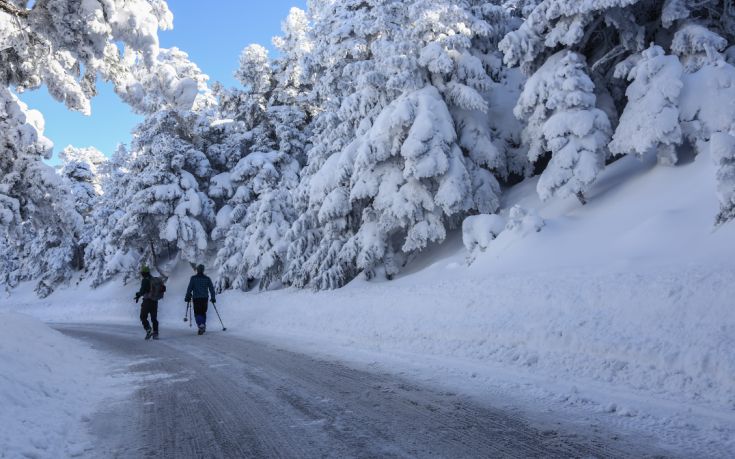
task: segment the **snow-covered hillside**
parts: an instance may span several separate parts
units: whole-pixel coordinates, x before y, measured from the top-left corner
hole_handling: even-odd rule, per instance
[[[257,337],[288,346],[407,373],[437,384],[456,386],[482,397],[502,396],[537,411],[539,406],[653,432],[663,445],[714,457],[735,448],[735,318],[731,299],[735,296],[735,224],[712,230],[712,220],[717,208],[712,161],[703,155],[679,167],[657,167],[655,158],[625,158],[607,167],[589,193],[592,202],[584,207],[574,198],[539,203],[533,179],[507,191],[504,209],[517,204],[537,211],[545,223],[540,232],[504,232],[468,266],[468,254],[456,232],[444,245],[427,250],[394,281],[369,281],[359,278],[341,290],[315,293],[294,288],[263,293],[225,293],[217,303],[229,332]],[[54,321],[137,321],[137,308],[131,299],[138,285],[114,282],[89,291],[85,284],[55,293],[45,300],[14,296],[20,310]],[[184,288],[191,270],[182,266],[174,275],[160,308],[162,338],[167,328],[184,326]],[[210,313],[210,330],[217,329],[217,317]]]

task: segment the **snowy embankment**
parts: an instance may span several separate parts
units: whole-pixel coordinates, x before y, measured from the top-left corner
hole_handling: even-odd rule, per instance
[[[2,315],[3,331],[0,335],[0,443],[0,457],[56,458],[81,456],[92,448],[87,430],[87,421],[99,402],[108,395],[105,386],[109,383],[106,369],[95,352],[30,317],[5,311]]]
[[[569,406],[622,423],[643,426],[663,442],[703,456],[735,451],[735,351],[735,221],[714,231],[712,225],[717,208],[713,167],[709,157],[703,156],[676,168],[655,166],[655,159],[624,158],[607,168],[589,195],[589,205],[582,207],[575,199],[538,202],[533,179],[508,191],[504,208],[518,205],[538,211],[545,224],[539,233],[502,232],[484,252],[473,254],[471,265],[458,235],[413,262],[399,278],[389,282],[357,280],[341,290],[315,293],[290,289],[265,293],[226,293],[219,298],[218,306],[231,332],[268,339],[296,348],[389,367],[464,388],[479,395],[497,391],[531,401],[533,407]],[[23,309],[49,320],[89,321],[112,320],[136,321],[137,310],[131,299],[137,286],[109,285],[82,295],[80,289],[61,291],[42,301],[18,297]],[[184,288],[189,272],[182,268],[169,284],[167,296],[161,304],[162,337],[167,327],[182,327]],[[210,315],[210,330],[217,329],[216,315]]]
[[[311,337],[366,349],[404,352],[503,364],[565,380],[582,379],[735,409],[735,274],[735,222],[713,232],[712,223],[717,207],[709,159],[701,157],[694,163],[671,169],[629,158],[612,165],[590,196],[591,204],[582,208],[575,199],[543,205],[536,200],[533,181],[510,191],[506,208],[516,204],[537,209],[546,222],[541,232],[528,235],[503,234],[467,268],[466,255],[457,241],[449,241],[442,253],[416,261],[412,271],[389,283],[357,281],[340,290],[314,294],[289,290],[243,297],[230,293],[221,301],[228,314],[238,302],[243,312],[240,326],[259,331]]]

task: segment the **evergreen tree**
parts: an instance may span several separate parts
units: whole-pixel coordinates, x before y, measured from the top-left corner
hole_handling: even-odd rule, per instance
[[[82,218],[84,222],[76,245],[73,263],[74,270],[84,270],[84,251],[93,236],[96,226],[92,218],[92,212],[100,200],[102,191],[101,176],[101,171],[107,161],[106,157],[94,147],[84,148],[77,148],[68,145],[59,155],[62,162],[61,174],[70,190],[71,197],[74,201],[76,211]]]
[[[279,281],[283,272],[286,246],[284,236],[296,217],[290,193],[298,182],[299,160],[303,157],[307,142],[307,125],[309,116],[305,107],[304,96],[307,86],[302,79],[301,60],[309,48],[305,35],[306,20],[303,11],[293,8],[283,25],[284,35],[273,40],[282,52],[280,59],[271,62],[265,49],[253,44],[243,51],[237,75],[245,90],[228,91],[223,105],[234,121],[229,137],[241,146],[237,150],[245,155],[232,170],[222,173],[213,178],[209,194],[224,204],[217,213],[217,224],[212,234],[213,240],[222,240],[216,262],[219,267],[218,288],[248,289],[250,280],[256,281],[260,288],[267,288],[275,281]]]
[[[51,143],[42,136],[43,120],[39,113],[27,109],[8,89],[20,93],[45,85],[50,95],[72,110],[90,114],[90,100],[96,93],[96,82],[99,77],[113,82],[118,91],[124,91],[124,83],[133,81],[129,60],[137,60],[144,66],[151,66],[158,54],[157,30],[171,27],[172,16],[163,0],[113,0],[102,2],[81,2],[74,0],[55,0],[51,1],[0,1],[0,128],[4,140],[0,146],[0,220],[4,240],[12,242],[4,245],[5,256],[18,261],[19,269],[13,271],[13,279],[38,280],[37,291],[46,296],[57,285],[68,280],[72,273],[71,264],[83,233],[82,218],[77,212],[66,182],[41,161],[51,155]]]
[[[524,133],[524,140],[530,144],[529,158],[533,163],[550,151],[551,159],[539,179],[537,190],[543,200],[556,195],[564,196],[575,195],[585,204],[584,194],[604,166],[610,134],[610,123],[605,113],[595,107],[594,85],[586,73],[584,58],[578,54],[570,51],[562,51],[548,59],[544,64],[527,82],[519,100],[515,112],[518,117],[529,120]]]
[[[352,141],[362,126],[367,127],[387,101],[381,98],[381,89],[385,81],[371,58],[371,38],[382,35],[388,38],[398,25],[400,6],[395,1],[381,0],[333,2],[326,0],[316,0],[310,4],[309,15],[312,26],[308,36],[313,48],[303,59],[311,86],[310,100],[318,112],[313,125],[313,143],[295,195],[295,203],[299,216],[287,236],[289,243],[287,268],[284,274],[284,282],[299,287],[310,285],[320,288],[335,288],[356,275],[354,265],[348,257],[340,258],[340,251],[350,236],[354,235],[359,217],[359,210],[353,212],[347,203],[349,170],[334,170],[341,151]],[[325,201],[331,204],[333,212],[320,212],[322,205]]]
[[[507,64],[520,67],[527,73],[531,74],[542,68],[560,49],[566,49],[583,56],[589,64],[586,72],[591,76],[599,108],[605,111],[617,133],[610,147],[616,153],[640,153],[656,150],[662,163],[673,164],[677,161],[675,148],[682,136],[696,140],[709,139],[709,132],[724,132],[720,122],[705,128],[699,127],[683,114],[681,98],[688,93],[687,82],[703,69],[722,59],[721,53],[735,38],[735,10],[720,0],[706,0],[695,2],[680,0],[655,1],[651,0],[603,0],[584,2],[570,2],[563,0],[544,0],[539,2],[520,2],[518,11],[523,10],[524,22],[518,29],[509,33],[499,44]],[[531,112],[525,112],[522,119],[533,129],[537,128]],[[632,83],[625,92],[621,77],[628,77]],[[720,191],[725,209],[729,193]],[[718,173],[720,184],[729,173]],[[727,93],[726,87],[720,87],[724,98]],[[722,168],[721,156],[717,156],[718,165]],[[537,81],[530,77],[528,85]]]
[[[119,250],[118,243],[121,237],[120,233],[125,228],[117,224],[125,214],[125,205],[128,198],[129,184],[133,178],[127,166],[130,156],[125,146],[120,144],[109,160],[102,164],[99,170],[100,182],[102,192],[89,218],[92,230],[89,236],[89,241],[85,249],[85,271],[92,280],[92,285],[97,287],[115,274],[121,272],[129,272],[132,265],[138,259],[132,259],[124,252]]]
[[[289,284],[320,289],[340,287],[363,271],[369,278],[379,271],[392,278],[415,252],[444,239],[447,227],[455,226],[464,214],[478,208],[487,212],[498,210],[500,187],[495,173],[509,175],[508,145],[500,146],[488,116],[490,93],[500,86],[499,59],[492,56],[492,43],[500,38],[489,22],[506,18],[501,9],[478,2],[457,2],[438,0],[406,3],[394,1],[350,2],[324,5],[311,11],[316,35],[310,62],[316,62],[313,100],[328,93],[314,127],[315,141],[297,193],[297,204],[303,209],[290,234],[289,267],[283,279]],[[352,18],[348,35],[340,20],[349,14]],[[344,56],[335,63],[333,56]],[[413,27],[400,27],[410,22]]]
[[[51,167],[43,163],[42,159],[50,157],[52,143],[43,136],[43,119],[38,111],[28,110],[27,106],[4,88],[0,88],[0,99],[6,102],[0,106],[0,130],[6,134],[0,157],[0,170],[2,174],[0,181],[0,229],[6,242],[3,249],[3,256],[18,263],[10,263],[2,268],[3,276],[14,283],[20,280],[38,280],[36,290],[40,296],[47,296],[59,284],[71,278],[71,263],[82,226],[82,219],[75,210],[74,203],[64,183]]]
[[[102,271],[108,276],[119,270],[131,275],[141,261],[155,264],[166,259],[180,259],[198,263],[209,249],[209,231],[214,223],[214,206],[206,193],[206,186],[212,174],[210,162],[202,147],[202,136],[208,128],[213,102],[206,86],[207,77],[188,58],[187,54],[175,49],[162,50],[153,71],[138,78],[142,85],[142,106],[153,112],[134,131],[129,156],[124,162],[128,177],[122,201],[116,204],[124,210],[109,233],[107,243],[116,247],[116,254],[111,257],[115,266],[109,266]]]
[[[0,87],[13,87],[20,92],[46,85],[50,95],[71,109],[86,113],[90,113],[90,100],[96,93],[96,81],[99,76],[116,84],[118,90],[124,91],[123,83],[131,81],[127,61],[137,56],[148,66],[152,65],[158,54],[158,29],[171,29],[173,17],[164,0],[107,0],[103,2],[70,0],[34,1],[29,10],[27,1],[0,2],[0,43],[4,44],[0,52]]]
[[[618,65],[617,75],[633,80],[626,92],[628,104],[621,117],[610,147],[611,153],[622,154],[634,152],[640,155],[653,150],[657,151],[659,163],[673,165],[677,162],[676,147],[682,143],[682,133],[680,128],[678,103],[682,85],[681,78],[684,69],[676,56],[665,55],[661,47],[655,45],[641,53],[640,58],[630,59]]]

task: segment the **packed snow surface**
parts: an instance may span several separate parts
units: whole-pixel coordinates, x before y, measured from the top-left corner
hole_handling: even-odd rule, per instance
[[[508,226],[469,258],[458,233],[412,262],[401,276],[392,281],[358,279],[343,289],[316,293],[292,289],[260,293],[228,292],[218,297],[218,308],[230,333],[256,336],[317,353],[370,364],[374,363],[436,383],[451,385],[484,398],[499,394],[525,402],[532,411],[567,410],[580,419],[592,418],[650,433],[666,447],[698,456],[724,457],[735,451],[735,279],[735,224],[712,227],[718,209],[712,160],[705,155],[685,159],[677,168],[657,165],[655,154],[641,158],[627,157],[606,168],[588,194],[589,204],[583,207],[575,197],[540,202],[535,190],[537,180],[529,180],[506,192],[501,215],[506,220],[533,214],[534,225]],[[113,283],[88,292],[85,285],[57,292],[45,300],[16,295],[21,309],[48,320],[73,321],[137,320],[137,306],[131,301],[138,285]],[[172,277],[159,311],[163,338],[167,328],[183,326],[184,294],[190,270],[182,266]],[[217,317],[210,307],[209,329],[217,330]]]
[[[3,331],[0,335],[0,436],[0,458],[52,458],[81,456],[93,448],[87,431],[89,416],[94,412],[97,403],[108,395],[104,387],[109,383],[106,367],[94,351],[52,329],[32,317],[3,311]]]

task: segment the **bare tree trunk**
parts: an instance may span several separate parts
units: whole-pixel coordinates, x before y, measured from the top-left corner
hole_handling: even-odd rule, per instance
[[[163,273],[163,272],[158,265],[158,263],[153,242],[152,240],[149,240],[150,247],[151,251],[151,255],[153,262],[153,264],[159,274],[163,277],[165,282],[168,278],[168,276]]]
[[[25,8],[20,8],[6,0],[0,0],[0,10],[12,15],[17,16],[23,17],[27,17],[31,10],[23,9]]]
[[[586,205],[587,203],[587,201],[584,195],[581,191],[578,191],[575,195],[582,205]]]

